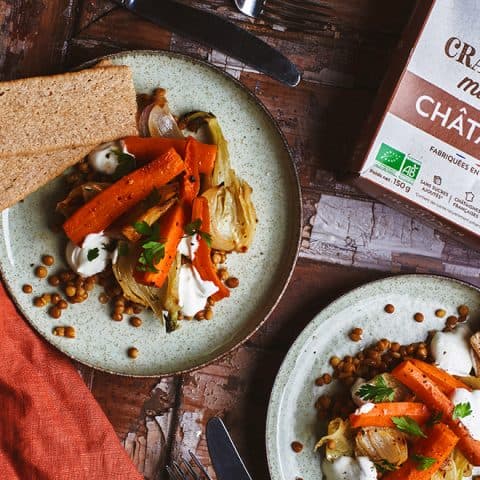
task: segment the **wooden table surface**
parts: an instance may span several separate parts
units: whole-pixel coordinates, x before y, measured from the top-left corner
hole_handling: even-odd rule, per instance
[[[382,0],[330,0],[335,12],[329,23],[312,32],[285,30],[258,20],[254,22],[238,13],[230,0],[183,0],[199,8],[228,18],[280,49],[304,71],[303,81],[296,89],[290,89],[222,54],[139,19],[106,0],[0,0],[0,80],[59,72],[101,55],[128,49],[165,49],[189,54],[209,61],[227,70],[254,92],[273,114],[291,145],[300,177],[303,194],[304,226],[300,257],[287,293],[270,319],[252,339],[221,361],[195,372],[178,377],[161,379],[136,379],[113,376],[78,365],[85,381],[111,421],[125,447],[146,479],[164,478],[164,463],[193,449],[206,465],[210,465],[203,434],[205,423],[213,415],[223,416],[254,479],[269,479],[264,443],[265,420],[269,396],[276,372],[291,343],[316,313],[339,294],[368,281],[396,272],[431,272],[447,274],[479,283],[480,255],[405,216],[373,201],[352,188],[336,181],[334,172],[341,170],[371,104],[414,1],[386,2]]]

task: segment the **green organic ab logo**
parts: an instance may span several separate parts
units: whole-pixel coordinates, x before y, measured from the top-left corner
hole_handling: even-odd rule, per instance
[[[415,180],[417,177],[420,170],[420,165],[417,163],[409,159],[406,159],[403,164],[401,172],[401,174],[413,180]]]
[[[416,180],[421,168],[421,164],[415,160],[406,156],[406,154],[384,143],[382,143],[376,157],[377,164],[390,173],[395,176],[399,175],[403,179],[411,183]]]

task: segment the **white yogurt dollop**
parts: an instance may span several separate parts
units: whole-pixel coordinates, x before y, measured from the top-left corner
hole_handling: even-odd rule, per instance
[[[112,175],[115,171],[119,164],[119,159],[116,152],[120,151],[129,154],[129,153],[122,142],[110,142],[101,145],[91,152],[88,156],[89,163],[95,171],[109,175]]]
[[[472,359],[472,355],[469,341],[471,334],[470,329],[465,325],[460,325],[452,332],[436,332],[431,343],[431,349],[433,357],[437,366],[451,374],[463,376],[469,375],[473,366]]]
[[[187,316],[193,316],[198,312],[204,309],[207,301],[208,297],[212,295],[218,291],[218,287],[211,281],[204,281],[200,276],[197,270],[190,264],[186,264],[181,266],[179,274],[179,304],[182,309],[183,314]]]
[[[92,276],[103,271],[114,254],[110,253],[105,247],[111,242],[109,237],[101,232],[87,235],[81,247],[76,245],[69,241],[66,248],[66,259],[71,269],[78,274],[84,277]]]
[[[322,468],[327,480],[377,480],[377,471],[373,462],[367,457],[361,457],[355,458],[343,456],[338,458],[333,462],[324,461],[322,464]]]
[[[193,261],[195,257],[195,254],[199,246],[198,235],[193,235],[182,238],[178,246],[177,251],[186,257],[190,258]]]
[[[456,405],[469,403],[472,412],[471,414],[459,419],[462,424],[467,428],[473,438],[480,441],[480,390],[475,390],[471,392],[463,388],[461,389],[456,389],[451,396],[452,403]]]

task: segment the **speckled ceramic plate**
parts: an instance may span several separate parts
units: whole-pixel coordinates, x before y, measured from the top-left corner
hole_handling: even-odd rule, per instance
[[[196,368],[222,356],[250,336],[268,316],[283,293],[296,260],[301,228],[301,205],[298,180],[286,142],[272,118],[254,96],[232,77],[205,63],[180,55],[156,51],[143,51],[117,54],[109,57],[115,64],[126,64],[132,68],[135,86],[138,92],[148,92],[159,86],[166,88],[172,111],[178,115],[193,110],[211,111],[218,117],[229,144],[233,167],[253,188],[253,197],[259,221],[253,245],[247,254],[229,256],[228,270],[240,280],[240,286],[232,291],[231,297],[216,305],[214,320],[182,322],[182,329],[166,335],[163,323],[148,314],[142,314],[144,322],[140,328],[131,327],[127,320],[115,322],[110,319],[108,308],[97,301],[99,289],[86,302],[67,308],[60,321],[49,318],[46,311],[32,306],[33,295],[22,294],[21,286],[26,283],[32,284],[36,295],[51,290],[46,281],[33,278],[33,266],[39,264],[42,254],[52,253],[58,261],[49,271],[54,272],[64,267],[63,256],[65,241],[61,235],[55,235],[46,227],[57,200],[62,197],[62,180],[52,182],[2,214],[0,230],[0,267],[7,286],[21,311],[39,333],[66,354],[87,365],[114,373],[138,376],[153,376],[168,375]],[[74,325],[78,334],[75,340],[53,336],[52,327],[59,325]],[[126,352],[130,346],[136,346],[140,353],[136,360],[128,359]]]
[[[448,314],[455,314],[459,304],[467,304],[472,312],[470,321],[477,325],[480,318],[480,291],[474,287],[449,278],[425,275],[403,275],[373,282],[352,291],[333,302],[316,316],[300,335],[290,349],[278,373],[272,393],[268,411],[266,441],[269,466],[272,480],[318,480],[323,478],[320,455],[314,452],[314,445],[320,437],[321,429],[317,420],[314,404],[318,397],[335,389],[335,383],[322,387],[315,387],[314,380],[321,374],[332,371],[328,360],[334,355],[341,356],[352,355],[381,338],[385,338],[402,343],[409,343],[425,340],[428,330],[443,329],[446,320],[435,317],[434,310],[444,308]],[[348,340],[348,333],[354,326],[364,329],[363,340],[357,343]],[[291,442],[296,440],[304,445],[303,451],[297,455],[291,448]],[[417,312],[425,313],[424,323],[414,322],[413,315]],[[388,315],[383,308],[388,303],[394,304],[396,311]]]

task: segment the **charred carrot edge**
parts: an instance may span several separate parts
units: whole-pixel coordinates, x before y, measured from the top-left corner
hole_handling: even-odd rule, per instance
[[[136,137],[132,136],[123,138],[123,143],[128,152],[134,156],[139,164],[146,163],[163,154],[171,148],[173,148],[178,152],[180,156],[184,157],[187,139],[174,139],[158,137]],[[217,146],[202,143],[191,137],[195,155],[199,160],[199,172],[205,174],[209,174],[213,171],[217,150]]]
[[[377,403],[369,412],[361,414],[354,414],[350,415],[350,422],[353,428],[370,426],[385,427],[394,427],[391,417],[408,416],[420,424],[423,424],[430,418],[431,414],[427,407],[423,403],[413,402],[386,402],[384,403]]]
[[[191,203],[198,194],[200,187],[199,162],[200,158],[196,153],[195,145],[196,141],[191,137],[189,137],[186,144],[185,149],[184,161],[185,167],[185,172],[183,175],[180,192],[181,198],[186,202]]]
[[[392,375],[414,392],[417,397],[421,400],[434,412],[438,412],[442,414],[442,421],[446,423],[459,438],[459,447],[467,459],[471,464],[476,466],[480,465],[480,441],[473,439],[460,420],[453,420],[452,417],[454,406],[450,400],[431,379],[410,361],[404,361],[392,371]]]
[[[438,471],[455,447],[459,439],[451,429],[446,425],[441,423],[433,426],[428,432],[428,438],[419,440],[415,445],[413,449],[413,455],[396,471],[387,473],[382,480],[430,480],[433,474]],[[437,461],[429,468],[422,470],[418,468],[418,462],[415,461],[415,455],[432,458]]]
[[[211,260],[211,249],[203,238],[199,238],[199,245],[193,261],[193,265],[197,270],[201,278],[206,281],[212,281],[220,289],[211,297],[215,302],[231,295],[229,290],[218,277],[216,269]],[[199,219],[202,221],[201,230],[206,233],[210,233],[210,221],[207,200],[203,197],[196,197],[193,202],[192,213],[192,221]]]
[[[155,266],[158,272],[139,271],[138,269],[134,271],[134,277],[136,281],[143,284],[160,288],[164,283],[168,275],[171,266],[176,256],[178,246],[184,234],[184,230],[186,219],[185,209],[182,205],[177,204],[168,211],[165,216],[160,218],[159,236],[158,241],[165,243],[165,253],[163,258]]]
[[[444,394],[450,395],[455,389],[459,388],[463,388],[471,391],[471,388],[466,385],[462,382],[446,372],[442,370],[431,364],[415,359],[411,359],[410,362],[429,377],[438,387]]]
[[[81,245],[85,237],[89,234],[103,231],[114,221],[136,204],[147,197],[154,188],[163,186],[178,175],[184,170],[184,163],[182,159],[174,149],[169,149],[168,151],[151,162],[129,174],[125,176],[109,187],[101,192],[80,208],[63,224],[63,229],[70,240],[77,245]]]

